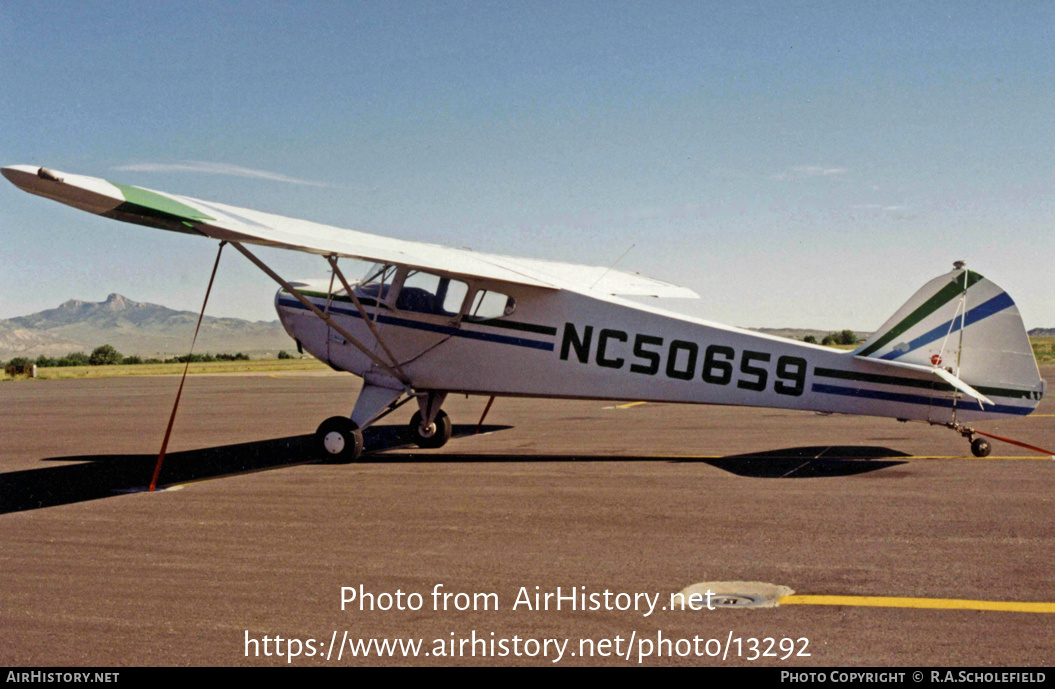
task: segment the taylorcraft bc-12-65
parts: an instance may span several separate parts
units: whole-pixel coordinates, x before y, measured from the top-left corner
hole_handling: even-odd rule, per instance
[[[336,369],[359,375],[365,382],[350,415],[325,419],[316,433],[318,453],[336,460],[355,460],[363,450],[362,430],[407,400],[418,402],[408,429],[418,446],[437,449],[450,439],[453,425],[442,407],[447,394],[622,400],[770,407],[915,420],[946,426],[970,439],[974,455],[987,456],[991,446],[968,423],[1031,414],[1046,390],[1016,305],[999,286],[962,265],[926,283],[860,347],[846,352],[704,321],[626,300],[625,296],[698,297],[691,290],[620,270],[495,255],[388,238],[22,164],[3,168],[3,175],[21,189],[95,214],[147,226],[201,236],[229,243],[281,285],[274,302],[284,328],[301,347]],[[287,282],[246,248],[247,243],[318,254],[329,263],[329,279]],[[337,265],[341,257],[377,262],[360,281],[349,281]]]

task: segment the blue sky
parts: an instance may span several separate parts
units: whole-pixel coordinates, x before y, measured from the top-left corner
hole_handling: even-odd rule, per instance
[[[0,0],[0,164],[33,164],[392,236],[534,257],[608,265],[634,245],[619,266],[692,287],[703,299],[667,301],[663,306],[716,321],[745,326],[875,329],[922,284],[961,259],[1005,288],[1018,303],[1028,327],[1055,327],[1055,52],[1052,48],[1055,6],[1049,3],[592,3],[374,2],[34,3]],[[30,313],[72,298],[102,300],[109,292],[196,311],[216,248],[211,242],[98,218],[30,196],[5,183],[0,192],[0,319]],[[233,252],[225,253],[208,313],[271,320],[274,284]],[[322,259],[266,250],[262,254],[287,278],[323,276]]]

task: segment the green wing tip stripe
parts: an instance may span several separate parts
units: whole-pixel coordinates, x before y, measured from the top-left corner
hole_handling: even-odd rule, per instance
[[[187,221],[216,220],[194,208],[157,193],[140,188],[111,182],[120,190],[127,203],[139,208],[144,209],[151,215],[157,215]]]
[[[966,287],[958,279],[948,284],[873,343],[859,353],[859,356],[867,356],[880,349],[913,326],[968,289],[983,278],[981,274],[971,271],[967,273]]]

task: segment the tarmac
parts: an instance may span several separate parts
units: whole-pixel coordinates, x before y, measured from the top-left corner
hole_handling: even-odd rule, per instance
[[[347,374],[313,372],[189,377],[157,493],[142,492],[152,474],[178,382],[176,377],[4,382],[0,391],[0,664],[10,666],[277,665],[490,665],[1045,666],[1055,657],[1055,460],[996,440],[990,458],[972,458],[967,441],[947,429],[880,419],[761,409],[498,398],[476,434],[487,398],[448,397],[456,437],[438,451],[407,446],[403,429],[414,408],[405,405],[366,433],[368,454],[355,464],[322,464],[312,459],[310,437],[322,419],[351,411],[359,380]],[[671,595],[699,583],[731,582],[725,599],[743,603],[762,582],[795,591],[769,607],[671,609]],[[1031,417],[976,424],[979,429],[1042,447],[1055,446],[1055,402],[1050,394]],[[379,653],[370,640],[422,644]],[[1055,366],[1041,371],[1055,390]]]

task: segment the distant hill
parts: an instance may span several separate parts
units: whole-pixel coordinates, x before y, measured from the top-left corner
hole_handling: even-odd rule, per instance
[[[1030,337],[1055,337],[1055,328],[1035,328],[1027,332]]]
[[[70,300],[53,309],[0,321],[0,359],[6,360],[17,356],[36,357],[40,355],[59,356],[76,351],[88,353],[98,345],[111,344],[124,355],[136,354],[144,357],[185,354],[199,314],[187,311],[177,311],[160,305],[136,302],[115,293],[102,302]],[[233,318],[216,318],[205,315],[195,348],[196,352],[226,353],[243,352],[251,354],[277,353],[281,349],[292,350],[296,345],[277,321],[249,321]]]
[[[819,342],[827,335],[834,331],[807,329],[785,328],[752,328],[754,331],[776,336],[802,341],[806,336],[811,335]],[[854,331],[860,341],[871,335],[871,332],[859,331]]]

